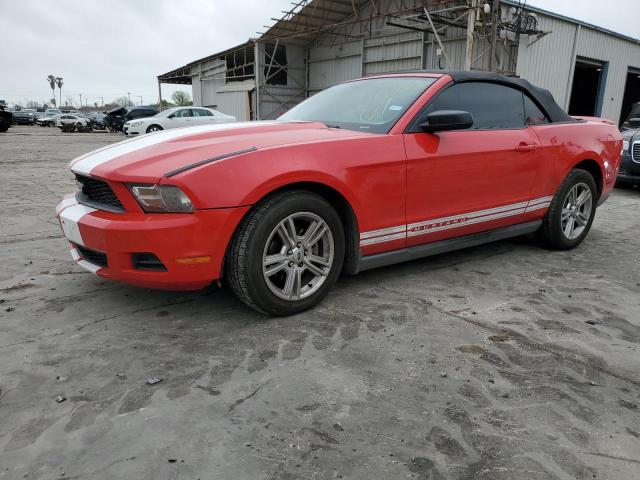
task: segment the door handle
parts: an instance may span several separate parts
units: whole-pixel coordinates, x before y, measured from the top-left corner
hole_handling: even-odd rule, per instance
[[[522,152],[529,152],[533,151],[537,148],[537,144],[531,144],[521,143],[515,147],[515,151]]]

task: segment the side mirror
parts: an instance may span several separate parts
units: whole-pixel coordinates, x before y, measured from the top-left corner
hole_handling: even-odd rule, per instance
[[[473,125],[473,117],[470,112],[453,110],[441,110],[430,113],[427,117],[427,121],[421,124],[420,127],[424,132],[432,133],[440,131],[448,131],[470,129]]]
[[[640,127],[640,118],[630,118],[628,121],[629,125],[635,128],[636,128]]]
[[[167,118],[171,119],[175,117],[175,114],[170,114]]]

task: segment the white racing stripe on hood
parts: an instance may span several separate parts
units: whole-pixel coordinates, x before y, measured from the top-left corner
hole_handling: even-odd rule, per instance
[[[214,125],[206,125],[191,127],[172,129],[148,134],[135,138],[101,149],[78,158],[70,167],[73,172],[85,175],[90,175],[93,169],[110,161],[127,154],[152,146],[179,138],[198,134],[236,129],[276,123],[272,121],[264,122],[244,122]]]

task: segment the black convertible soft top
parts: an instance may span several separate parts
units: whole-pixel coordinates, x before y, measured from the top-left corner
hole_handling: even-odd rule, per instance
[[[569,115],[557,104],[552,95],[548,90],[533,85],[529,82],[521,78],[509,77],[489,72],[454,71],[440,70],[435,71],[424,71],[424,73],[430,73],[448,75],[453,79],[455,83],[461,83],[475,81],[480,81],[501,84],[518,89],[528,94],[548,116],[551,122],[573,122],[578,121]]]

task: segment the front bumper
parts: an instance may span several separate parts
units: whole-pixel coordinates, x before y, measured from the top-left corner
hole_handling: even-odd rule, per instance
[[[78,203],[74,195],[68,195],[57,205],[56,213],[65,236],[70,242],[71,255],[78,265],[106,279],[115,280],[141,287],[168,290],[197,290],[205,287],[220,278],[227,245],[237,225],[249,207],[203,210],[188,214],[113,213],[95,209]],[[162,263],[167,271],[153,271],[137,269],[134,264],[134,254],[153,253]],[[92,251],[106,254],[107,267],[92,263],[90,255],[84,258],[79,247],[84,247]]]
[[[632,160],[631,156],[627,155],[623,155],[621,161],[620,169],[617,178],[617,182],[629,183],[633,183],[640,184],[640,163],[636,162]]]
[[[125,126],[123,128],[123,132],[127,135],[139,135],[145,133],[144,131],[141,131],[141,127],[137,127]]]

